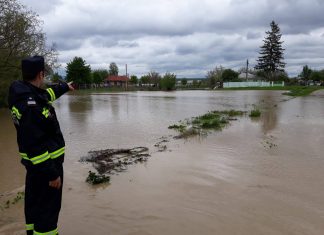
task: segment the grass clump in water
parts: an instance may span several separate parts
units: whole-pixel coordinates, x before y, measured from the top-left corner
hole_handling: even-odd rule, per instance
[[[190,127],[185,129],[179,132],[181,133],[173,138],[178,139],[180,139],[185,138],[185,139],[190,137],[200,135],[198,136],[203,135],[206,133],[201,131],[203,130],[192,127]]]
[[[179,131],[182,131],[186,129],[186,126],[182,124],[176,125],[178,124],[173,124],[175,125],[171,125],[167,128],[170,129],[175,129]]]
[[[185,138],[196,135],[202,135],[208,133],[205,131],[210,129],[217,130],[222,130],[225,126],[229,124],[230,121],[237,120],[231,117],[238,116],[242,116],[245,112],[241,111],[231,110],[226,110],[224,111],[211,111],[203,115],[186,120],[186,122],[181,122],[179,125],[177,124],[170,126],[169,125],[169,129],[175,129],[180,132],[180,135],[174,138]]]
[[[192,122],[192,124],[199,128],[206,129],[215,129],[219,130],[223,128],[228,122],[219,112],[210,112],[208,113],[198,117],[195,117]]]
[[[256,108],[252,110],[251,111],[249,115],[249,116],[253,118],[260,117],[261,115],[261,111],[257,108]]]
[[[195,117],[192,122],[195,125],[200,128],[207,129],[215,129],[220,130],[228,124],[231,119],[232,121],[231,117],[237,116],[241,116],[245,113],[242,111],[230,110],[226,110],[224,111],[212,111],[198,117]]]
[[[245,113],[244,111],[234,110],[233,109],[231,110],[220,111],[220,113],[227,115],[230,117],[241,116],[245,114]]]
[[[105,175],[96,174],[95,172],[89,171],[89,174],[86,180],[86,182],[87,182],[93,185],[99,184],[103,183],[108,182],[110,181],[110,177]]]

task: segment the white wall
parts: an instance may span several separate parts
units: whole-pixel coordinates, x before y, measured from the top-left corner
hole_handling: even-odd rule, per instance
[[[228,88],[243,87],[270,87],[279,86],[283,87],[284,86],[284,82],[277,83],[271,82],[262,81],[259,81],[255,82],[224,82],[223,85],[224,88]]]

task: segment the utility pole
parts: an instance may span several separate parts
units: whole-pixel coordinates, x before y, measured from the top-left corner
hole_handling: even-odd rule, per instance
[[[249,62],[247,58],[246,65],[246,82],[248,78],[248,70]]]
[[[128,88],[128,81],[126,80],[125,89],[126,91]],[[125,64],[126,72],[126,76],[127,78],[126,79],[128,78],[127,68],[127,64]]]

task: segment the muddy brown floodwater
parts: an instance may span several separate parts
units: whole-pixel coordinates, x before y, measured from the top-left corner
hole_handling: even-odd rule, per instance
[[[97,235],[105,234],[122,235],[179,235],[196,234],[249,235],[254,234],[297,235],[301,234],[316,235],[324,234],[324,91],[319,91],[310,96],[291,99],[275,91],[180,91],[167,93],[161,92],[144,92],[84,95],[76,93],[62,97],[55,105],[67,145],[65,172],[64,199],[59,224],[60,234]],[[162,139],[176,133],[167,127],[186,118],[203,114],[210,110],[234,109],[239,110],[251,110],[255,104],[263,110],[261,118],[252,120],[247,116],[240,118],[222,131],[211,133],[206,137],[195,137],[188,139],[172,140],[166,143],[168,149],[160,153],[154,145]],[[138,146],[147,146],[151,155],[146,163],[129,166],[126,172],[111,176],[111,183],[94,187],[84,182],[89,170],[93,170],[92,165],[79,162],[80,157],[86,156],[88,151],[101,149],[130,148]],[[19,162],[13,125],[6,110],[0,110],[0,203],[14,194],[24,185],[24,170]],[[24,234],[23,204],[21,202],[6,209],[0,209],[0,235]]]

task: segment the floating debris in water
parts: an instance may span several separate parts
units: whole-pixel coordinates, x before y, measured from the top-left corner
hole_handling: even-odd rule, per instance
[[[156,147],[158,150],[158,152],[163,152],[167,150],[167,145],[164,143],[168,143],[170,141],[165,137],[160,138],[162,139],[162,140],[158,142],[153,146]]]
[[[263,144],[264,148],[269,149],[273,148],[278,147],[278,145],[274,143],[276,139],[275,138],[274,136],[270,135],[271,136],[267,136],[266,135],[265,140],[262,141],[262,146]]]
[[[110,149],[94,151],[90,151],[87,157],[80,158],[82,162],[92,162],[95,169],[98,171],[99,175],[89,171],[89,175],[86,181],[89,183],[91,183],[106,179],[104,174],[110,174],[110,175],[121,172],[127,170],[127,166],[133,164],[145,162],[151,156],[148,153],[149,149],[146,147],[137,147],[129,149]]]
[[[12,200],[10,199],[6,201],[3,205],[0,205],[0,209],[2,212],[5,208],[6,209],[10,208],[10,205],[14,205],[21,201],[23,201],[23,200],[25,196],[25,194],[26,193],[18,191],[20,192],[17,192],[15,196]],[[0,198],[6,195],[1,194],[0,196],[1,196]]]

